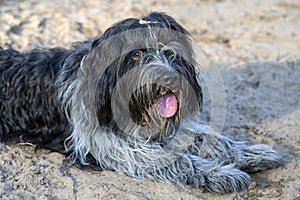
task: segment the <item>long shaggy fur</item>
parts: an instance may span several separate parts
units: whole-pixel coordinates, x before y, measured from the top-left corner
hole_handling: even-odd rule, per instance
[[[102,169],[116,170],[137,178],[168,181],[182,185],[192,185],[217,194],[244,190],[250,183],[250,177],[247,172],[255,172],[272,168],[282,165],[282,158],[271,147],[261,144],[250,146],[243,142],[235,142],[224,136],[204,131],[205,125],[198,123],[202,105],[202,92],[196,76],[196,64],[188,32],[171,17],[162,13],[152,13],[144,17],[126,19],[114,25],[96,40],[78,43],[70,51],[62,48],[44,49],[36,49],[25,53],[21,53],[12,49],[0,49],[0,136],[2,141],[31,142],[43,147],[59,151],[68,155],[73,161],[82,165],[95,165]],[[157,102],[166,94],[177,97],[178,109],[174,115],[166,117],[159,112]]]

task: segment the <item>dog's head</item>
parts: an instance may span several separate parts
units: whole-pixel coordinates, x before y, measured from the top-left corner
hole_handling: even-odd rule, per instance
[[[153,13],[141,18],[132,18],[124,20],[114,25],[110,28],[99,38],[93,42],[91,51],[82,62],[80,77],[84,77],[86,87],[82,93],[87,94],[85,102],[89,104],[91,112],[95,112],[100,127],[106,129],[125,137],[132,136],[139,140],[148,141],[158,141],[175,132],[182,118],[191,116],[198,112],[201,107],[202,101],[202,91],[196,79],[194,54],[188,33],[184,28],[171,17],[162,13]]]

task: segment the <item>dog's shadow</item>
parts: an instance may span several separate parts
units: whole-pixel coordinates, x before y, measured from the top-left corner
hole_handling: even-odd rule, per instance
[[[300,105],[300,60],[276,62],[249,63],[239,66],[219,65],[215,66],[219,71],[223,80],[226,98],[226,115],[223,128],[221,133],[228,135],[236,140],[242,140],[257,143],[266,143],[272,146],[283,154],[286,162],[293,160],[297,155],[297,148],[296,144],[300,142],[299,138],[297,137],[296,130],[299,130],[299,123],[297,126],[297,121],[299,121]],[[211,100],[214,96],[205,93],[210,92],[204,86],[204,112],[207,117],[212,109],[210,104]]]

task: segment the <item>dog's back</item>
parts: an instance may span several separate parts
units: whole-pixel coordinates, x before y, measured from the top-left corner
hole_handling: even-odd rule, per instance
[[[63,122],[56,100],[56,92],[55,81],[63,60],[68,51],[62,48],[56,48],[43,50],[35,49],[29,52],[21,53],[10,48],[6,50],[0,47],[0,139],[6,141],[12,138],[15,141],[28,141],[27,138],[34,143],[48,143],[54,138],[66,130],[60,130],[62,126],[59,124]]]

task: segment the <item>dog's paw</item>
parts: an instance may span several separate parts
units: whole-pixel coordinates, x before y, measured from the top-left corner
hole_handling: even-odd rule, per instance
[[[233,164],[224,165],[224,161],[220,163],[218,159],[204,159],[200,157],[193,155],[189,155],[190,162],[193,166],[193,170],[191,178],[189,182],[198,188],[202,188],[207,191],[213,193],[218,194],[222,194],[232,192],[238,192],[247,189],[251,182],[250,176],[245,172],[239,169]]]
[[[228,165],[215,169],[208,174],[204,176],[205,180],[204,184],[201,187],[210,192],[218,194],[222,194],[232,192],[238,192],[247,189],[247,188],[250,184],[251,180],[250,176],[246,173],[234,167],[234,165]]]
[[[236,167],[244,171],[252,173],[255,172],[261,171],[278,167],[283,165],[284,163],[283,159],[278,152],[277,152],[270,147],[270,146],[262,144],[258,144],[256,145],[250,146],[245,149],[241,157],[237,160],[236,165],[237,163]]]

